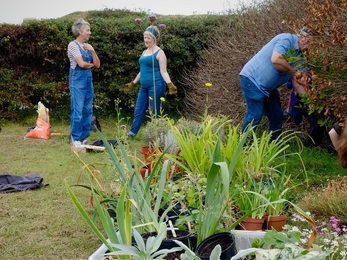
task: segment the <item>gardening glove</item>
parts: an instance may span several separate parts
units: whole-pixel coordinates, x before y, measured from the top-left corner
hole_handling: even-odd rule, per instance
[[[167,84],[167,85],[169,89],[169,94],[172,95],[177,93],[177,87],[171,82]]]
[[[135,84],[132,82],[125,84],[126,87],[122,90],[124,90],[124,92],[129,92],[133,89],[136,84]]]

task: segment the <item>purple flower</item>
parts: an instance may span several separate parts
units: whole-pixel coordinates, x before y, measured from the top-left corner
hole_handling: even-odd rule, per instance
[[[123,123],[121,126],[120,124],[120,129],[125,130],[126,128],[126,127]]]
[[[158,25],[161,30],[164,30],[166,27],[166,25],[164,24],[160,24]]]
[[[152,14],[148,16],[148,17],[151,23],[152,22],[156,21],[157,18],[155,14]]]
[[[141,19],[140,18],[136,18],[135,21],[136,24],[140,25],[141,21]]]

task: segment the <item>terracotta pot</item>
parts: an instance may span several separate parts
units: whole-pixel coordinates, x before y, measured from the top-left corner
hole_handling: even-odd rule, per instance
[[[156,152],[155,148],[146,146],[147,147],[142,147],[142,151],[145,161],[148,162],[152,161],[155,157]]]
[[[142,178],[146,179],[144,178],[148,177],[149,173],[149,171],[148,167],[142,167],[140,170],[140,176],[141,174]]]
[[[273,226],[273,228],[278,231],[282,231],[283,229],[283,227],[286,223],[287,215],[282,215],[278,216],[263,216],[264,222],[263,228],[266,230],[271,230]]]
[[[239,225],[239,229],[242,230],[262,230],[264,221],[264,218],[259,219],[257,218],[245,218]]]
[[[142,151],[144,158],[146,162],[151,162],[155,160],[157,152],[156,148],[147,146],[143,146],[145,147],[142,147]],[[163,148],[159,147],[158,149],[159,151],[163,151]]]
[[[144,179],[147,178],[152,171],[154,165],[153,161],[152,163],[150,163],[143,167],[139,170],[140,174]]]

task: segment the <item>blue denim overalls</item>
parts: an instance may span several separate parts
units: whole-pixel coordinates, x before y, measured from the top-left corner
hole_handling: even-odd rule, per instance
[[[70,67],[69,77],[70,101],[71,101],[70,116],[70,127],[71,131],[70,136],[70,141],[82,141],[88,137],[90,133],[91,117],[92,117],[93,109],[92,105],[93,103],[94,90],[93,86],[91,69],[86,69],[82,68],[77,64],[74,70]],[[92,62],[92,56],[91,52],[85,50],[76,42],[80,50],[82,57],[85,62]]]

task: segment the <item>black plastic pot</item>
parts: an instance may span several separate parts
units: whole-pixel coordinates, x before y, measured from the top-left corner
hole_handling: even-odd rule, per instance
[[[166,216],[168,217],[167,221],[170,220],[174,226],[177,219],[178,219],[181,214],[182,216],[181,210],[182,208],[180,204],[176,204],[170,211],[168,211]],[[159,212],[158,212],[160,216],[163,215],[164,211],[169,207],[166,205],[159,209]]]
[[[211,253],[215,246],[219,244],[221,246],[222,250],[220,260],[230,260],[231,258],[237,254],[235,239],[233,235],[231,233],[227,232],[223,232],[221,233],[215,234],[207,238],[200,243],[197,247],[195,252],[200,259],[205,260],[209,260],[210,258]]]
[[[172,240],[177,240],[181,242],[187,246],[189,246],[190,240],[190,235],[189,231],[185,230],[175,230],[177,237],[173,237],[173,236],[170,230],[168,230],[167,233],[167,239],[163,240],[159,248],[159,250],[162,249],[170,249],[174,247],[178,247],[178,245]]]
[[[191,235],[190,238],[190,242],[189,247],[194,253],[197,247],[197,236],[195,235]]]
[[[116,220],[116,213],[114,209],[112,208],[107,208],[107,211],[109,215],[112,219]]]
[[[189,231],[185,230],[175,230],[177,237],[173,237],[172,232],[169,230],[167,230],[167,238],[163,240],[158,250],[165,249],[170,249],[174,247],[178,247],[178,245],[172,240],[177,240],[183,243],[189,247],[190,243],[190,235]],[[144,234],[143,236],[145,240],[150,236],[156,236],[156,233],[146,233],[148,234]]]

